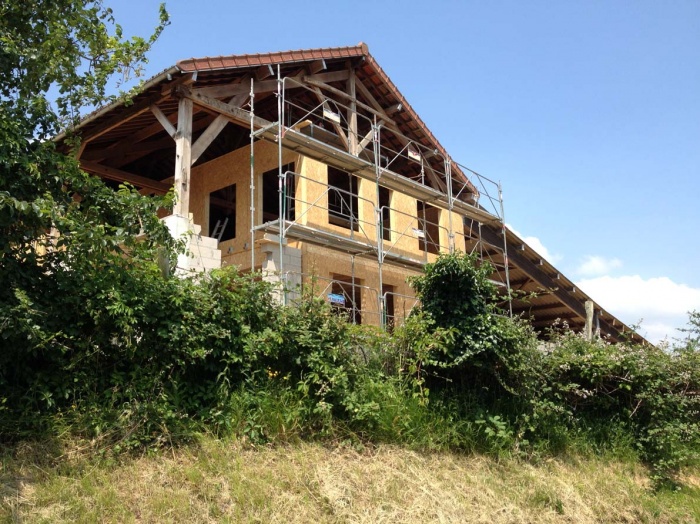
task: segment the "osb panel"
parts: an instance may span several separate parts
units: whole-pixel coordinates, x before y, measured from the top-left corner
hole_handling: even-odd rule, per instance
[[[351,277],[354,273],[356,284],[363,286],[355,290],[361,294],[361,300],[363,316],[363,324],[374,325],[379,324],[378,304],[379,288],[379,274],[377,261],[371,259],[355,257],[353,266],[353,261],[350,255],[329,248],[307,244],[303,246],[302,265],[302,270],[305,276],[305,283],[310,284],[313,275],[317,278],[316,291],[321,293],[336,275]],[[407,282],[407,277],[419,275],[419,271],[385,263],[382,272],[382,284],[392,286],[395,294],[413,297],[415,294]],[[397,315],[409,311],[415,301],[398,296],[395,299],[395,310]]]
[[[250,231],[250,146],[247,145],[192,169],[191,182],[190,211],[193,215],[195,224],[201,225],[203,234],[207,234],[209,230],[209,193],[236,183],[236,238],[221,242],[219,248],[228,264],[231,255],[246,251],[249,255]],[[266,142],[256,142],[254,149],[255,201],[256,225],[262,222],[262,173],[278,167],[278,145]],[[284,149],[281,163],[297,162],[299,158],[297,154]]]

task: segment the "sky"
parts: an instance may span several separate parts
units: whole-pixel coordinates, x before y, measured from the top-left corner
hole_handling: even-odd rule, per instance
[[[371,53],[455,161],[502,183],[507,224],[604,308],[631,326],[640,323],[639,332],[654,342],[681,336],[674,328],[685,326],[689,310],[700,310],[700,22],[700,0],[514,1],[308,1],[275,1],[171,0],[165,4],[172,21],[152,50],[146,72],[148,78],[184,58],[367,44]],[[145,35],[156,25],[158,0],[105,0],[127,35]]]

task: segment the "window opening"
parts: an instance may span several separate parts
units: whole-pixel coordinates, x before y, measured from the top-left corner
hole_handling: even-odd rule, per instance
[[[359,325],[362,319],[361,312],[361,294],[360,281],[356,278],[353,285],[352,277],[341,275],[332,275],[333,281],[331,288],[331,296],[329,297],[333,310],[342,315],[345,315],[348,320]]]
[[[262,176],[263,200],[262,204],[263,210],[263,222],[269,222],[279,219],[279,172],[278,167],[274,169],[264,172]],[[292,174],[295,167],[295,163],[289,163],[282,166],[282,173],[287,172],[285,192],[283,200],[284,214],[285,220],[294,221],[295,219],[296,176]]]
[[[390,207],[391,199],[391,190],[380,186],[379,189],[379,206],[381,210],[382,230],[382,236],[383,240],[391,241],[391,211]]]
[[[220,242],[235,238],[236,234],[236,183],[218,190],[214,191],[209,194],[209,237],[217,238]]]
[[[356,231],[359,231],[358,217],[358,180],[356,176],[350,174],[335,168],[329,166],[328,171],[328,203],[329,223],[335,225]]]
[[[439,220],[440,210],[437,208],[421,201],[417,201],[417,211],[420,234],[418,239],[419,245],[419,249],[423,251],[435,254],[439,253],[440,244],[439,237]]]

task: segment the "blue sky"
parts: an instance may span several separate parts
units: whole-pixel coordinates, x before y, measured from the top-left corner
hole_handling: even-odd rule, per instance
[[[549,2],[539,1],[433,1],[265,1],[233,2],[172,0],[166,4],[173,21],[153,50],[146,75],[150,76],[184,58],[357,44],[361,40],[456,161],[503,183],[507,223],[603,306],[629,324],[644,318],[640,332],[657,341],[686,323],[686,311],[700,308],[700,208],[697,202],[700,192],[700,4],[697,0]],[[106,0],[127,34],[145,34],[156,23],[158,0]]]

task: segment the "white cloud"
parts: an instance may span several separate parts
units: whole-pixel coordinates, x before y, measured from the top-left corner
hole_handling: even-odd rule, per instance
[[[588,255],[584,261],[577,269],[577,273],[586,276],[597,276],[609,274],[612,270],[622,266],[622,261],[616,258],[608,259],[601,256],[596,256]]]
[[[559,262],[563,257],[557,254],[551,253],[538,237],[530,236],[525,236],[511,226],[506,224],[507,228],[519,237],[540,256],[553,264]]]
[[[676,329],[687,324],[687,311],[700,310],[700,289],[677,283],[666,277],[661,277],[645,279],[638,275],[628,275],[619,277],[603,276],[581,280],[575,283],[602,307],[629,325],[634,324],[643,319],[639,332],[654,344],[667,336],[669,339],[680,336]]]

